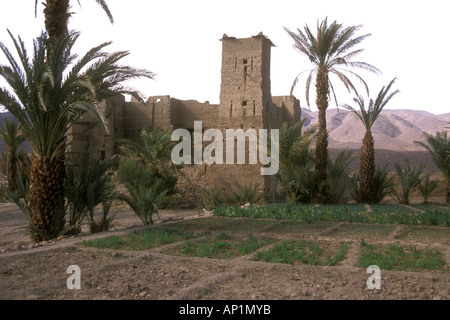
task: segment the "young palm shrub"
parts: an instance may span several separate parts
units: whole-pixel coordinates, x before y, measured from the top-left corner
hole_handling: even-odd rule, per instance
[[[114,226],[113,219],[115,218],[115,214],[113,215],[110,214],[110,211],[113,201],[119,197],[119,194],[115,194],[114,199],[111,199],[107,200],[102,203],[102,214],[100,220],[90,225],[91,229],[91,233],[107,231],[111,229],[110,228]]]
[[[126,159],[122,160],[119,167],[118,176],[119,181],[124,185],[128,192],[129,193],[119,195],[119,199],[127,203],[140,219],[143,224],[146,225],[153,224],[153,215],[158,213],[159,209],[168,199],[167,195],[168,191],[165,187],[165,181],[158,177],[147,167],[133,159]]]
[[[317,185],[323,185],[317,197],[318,202],[325,200],[328,196],[327,177],[328,145],[328,133],[326,127],[326,113],[328,106],[329,99],[332,92],[337,106],[336,97],[333,86],[330,80],[330,75],[336,75],[338,79],[342,82],[349,92],[352,91],[358,94],[357,90],[347,75],[355,76],[365,87],[368,93],[368,87],[362,78],[350,69],[357,68],[366,70],[377,73],[380,71],[368,63],[351,60],[363,50],[361,49],[353,50],[353,48],[361,43],[369,34],[355,37],[355,33],[359,30],[360,26],[345,27],[341,24],[334,22],[329,25],[326,18],[317,27],[317,32],[313,33],[308,26],[305,26],[304,32],[297,28],[297,33],[293,32],[286,28],[284,29],[294,41],[294,46],[299,52],[307,57],[313,66],[313,69],[308,71],[309,75],[306,82],[306,97],[308,106],[310,105],[309,100],[309,91],[314,78],[315,79],[316,97],[316,105],[319,111],[318,122],[318,128],[315,152],[315,166]],[[298,75],[294,81],[291,91],[292,92],[302,72]]]
[[[264,195],[265,194],[258,193],[258,187],[261,185],[258,183],[253,184],[253,182],[250,183],[250,185],[242,185],[236,182],[237,191],[233,192],[233,198],[236,203],[240,204],[244,204],[248,203],[252,204],[256,204],[262,200]]]
[[[31,219],[31,239],[36,242],[54,238],[60,235],[63,230],[65,222],[64,180],[66,172],[65,168],[66,138],[71,125],[82,115],[87,112],[92,113],[100,123],[104,125],[104,119],[96,107],[101,100],[119,93],[128,93],[138,97],[135,92],[124,87],[121,82],[138,77],[153,77],[153,73],[141,69],[137,69],[117,64],[121,59],[127,56],[128,52],[107,53],[102,50],[111,43],[104,43],[90,50],[80,58],[71,52],[79,36],[78,32],[70,32],[59,38],[51,51],[46,47],[48,36],[44,33],[34,41],[34,51],[31,61],[19,36],[18,40],[10,33],[18,55],[18,62],[4,44],[0,42],[0,46],[10,65],[0,65],[0,74],[11,88],[0,88],[0,102],[20,123],[22,130],[34,153],[31,159],[28,207]]]
[[[16,179],[21,179],[23,184],[26,184],[29,178],[30,160],[26,150],[23,146],[25,139],[21,131],[20,125],[15,121],[6,118],[0,128],[0,137],[3,141],[7,150],[0,153],[0,171],[7,177],[8,188],[14,193],[18,188],[16,184]]]
[[[153,179],[158,179],[167,192],[167,196],[174,196],[177,192],[176,185],[178,180],[177,176],[178,172],[177,168],[173,163],[171,159],[171,152],[174,144],[171,140],[171,132],[162,130],[159,128],[154,128],[151,130],[142,130],[140,136],[140,141],[135,141],[128,139],[119,139],[121,153],[125,158],[135,160],[137,165],[140,165],[144,167],[153,175]]]
[[[116,192],[114,183],[111,176],[106,173],[112,166],[118,162],[118,158],[115,157],[104,161],[98,160],[92,166],[89,161],[89,154],[84,154],[81,158],[79,165],[71,163],[67,166],[67,171],[65,191],[68,204],[69,218],[68,224],[71,232],[78,233],[85,218],[89,221],[91,232],[100,231],[105,231],[111,225],[112,221],[108,214],[111,204],[117,197],[118,193]],[[95,208],[99,205],[103,205],[103,211],[102,220],[98,224],[94,219]]]
[[[280,129],[279,148],[279,170],[277,176],[281,190],[283,191],[288,202],[300,202],[310,198],[313,196],[311,189],[315,184],[313,177],[312,170],[314,165],[313,156],[310,150],[310,146],[311,142],[314,137],[314,133],[315,127],[302,134],[302,128],[306,120],[304,119],[294,126],[290,126],[285,122]]]
[[[126,187],[128,194],[121,195],[121,199],[125,201],[139,217],[145,226],[153,223],[153,214],[158,213],[159,208],[166,206],[170,201],[171,197],[177,194],[176,184],[178,179],[177,176],[177,169],[171,160],[171,152],[174,142],[171,141],[171,133],[154,127],[151,131],[143,130],[142,129],[139,142],[126,139],[121,140],[120,150],[123,157],[119,167],[118,176],[119,181]]]
[[[435,135],[424,133],[426,138],[426,143],[422,142],[416,141],[415,142],[423,147],[431,154],[432,160],[438,168],[446,181],[446,199],[447,203],[450,203],[450,141],[447,131],[436,132]]]
[[[334,161],[330,158],[328,162],[328,171],[327,169],[328,177],[327,177],[330,188],[330,203],[339,203],[344,201],[345,182],[350,173],[349,166],[354,159],[352,152],[344,150],[340,152]]]
[[[206,188],[202,190],[202,198],[203,204],[205,209],[211,211],[215,209],[218,206],[224,203],[224,201],[221,189],[207,188]]]
[[[379,204],[386,196],[390,196],[394,194],[394,176],[389,177],[389,171],[387,170],[388,164],[387,164],[382,168],[376,166],[374,173],[374,188],[375,192],[374,193],[373,204]],[[360,177],[358,173],[353,177],[352,182],[353,184],[352,197],[355,201],[359,202],[359,191]]]
[[[394,176],[389,177],[388,165],[387,164],[382,168],[377,167],[375,170],[374,177],[375,194],[373,203],[376,204],[380,203],[386,196],[391,196],[394,192]]]
[[[393,162],[398,176],[400,180],[400,193],[397,193],[397,198],[400,204],[409,204],[410,198],[412,194],[417,188],[420,183],[420,176],[425,168],[425,164],[421,164],[417,167],[411,168],[409,159],[405,159],[405,166],[403,169],[397,161]]]
[[[417,187],[420,193],[423,198],[423,202],[425,205],[428,201],[428,198],[435,193],[438,187],[438,181],[436,180],[431,180],[429,174],[427,174],[421,181],[418,185]]]
[[[375,203],[376,193],[374,178],[375,170],[375,154],[374,141],[371,129],[383,109],[393,96],[397,94],[399,90],[389,93],[392,86],[396,79],[394,78],[388,85],[387,87],[383,87],[375,100],[370,99],[368,108],[366,109],[364,100],[361,96],[353,99],[360,109],[358,110],[347,104],[342,106],[356,115],[364,125],[366,129],[361,149],[361,154],[358,195],[357,196],[357,201],[361,203]]]

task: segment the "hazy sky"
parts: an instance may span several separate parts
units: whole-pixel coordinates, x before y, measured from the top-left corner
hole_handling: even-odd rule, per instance
[[[70,21],[69,27],[83,32],[76,47],[81,54],[94,46],[109,40],[115,41],[110,50],[129,50],[132,54],[124,61],[129,65],[146,68],[158,74],[156,80],[140,80],[131,84],[146,96],[167,94],[180,99],[191,99],[219,103],[221,58],[221,38],[223,34],[244,38],[263,32],[277,46],[272,48],[271,71],[272,96],[288,95],[292,82],[297,74],[311,67],[309,61],[292,47],[293,42],[282,27],[294,30],[309,25],[311,29],[316,30],[317,21],[327,17],[330,22],[336,20],[346,26],[363,25],[357,35],[372,34],[359,46],[366,50],[356,58],[378,67],[384,73],[380,76],[363,71],[358,72],[370,84],[370,97],[374,99],[382,86],[395,77],[399,78],[396,86],[401,92],[388,103],[387,109],[408,109],[425,110],[437,114],[450,112],[450,103],[446,94],[449,89],[450,66],[447,61],[450,49],[448,37],[448,1],[442,0],[415,1],[409,0],[346,1],[252,0],[172,0],[156,1],[134,0],[106,0],[116,21],[112,26],[106,15],[94,0],[80,0],[81,8],[76,0],[71,0],[75,14]],[[39,0],[37,18],[34,14],[34,0],[0,0],[0,40],[12,48],[6,28],[19,35],[29,44],[44,28],[43,6]],[[302,107],[306,107],[304,88],[306,75],[300,81],[294,93],[300,100]],[[338,99],[339,103],[351,103],[353,97],[344,89],[338,89]],[[1,53],[0,62],[6,61]],[[317,110],[313,104],[310,110]]]

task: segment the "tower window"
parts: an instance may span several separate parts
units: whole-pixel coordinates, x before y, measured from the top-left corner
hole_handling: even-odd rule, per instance
[[[247,106],[247,101],[242,101],[242,105],[243,107]]]
[[[243,59],[243,64],[247,64],[248,63],[247,59]]]

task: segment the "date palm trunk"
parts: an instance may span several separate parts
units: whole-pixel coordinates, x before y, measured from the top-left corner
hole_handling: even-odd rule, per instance
[[[31,161],[30,176],[29,210],[31,219],[31,239],[35,242],[51,239],[57,237],[61,232],[64,226],[64,188],[65,166],[63,157],[53,158],[47,156],[34,154]]]
[[[69,9],[69,0],[46,0],[44,4],[45,27],[48,33],[48,44],[50,52],[55,45],[58,39],[64,34],[68,32],[68,20],[70,16]]]
[[[316,181],[317,185],[319,188],[316,201],[319,202],[326,202],[328,197],[327,172],[328,150],[328,134],[326,126],[326,111],[328,107],[329,84],[327,72],[319,71],[316,80],[316,93],[317,91],[316,103],[318,110],[318,131],[316,137],[315,163]]]
[[[360,177],[360,183],[358,196],[359,198],[359,202],[368,203],[374,203],[375,194],[374,175],[375,171],[374,146],[374,142],[373,137],[370,130],[367,130],[363,139],[363,143],[361,149]]]

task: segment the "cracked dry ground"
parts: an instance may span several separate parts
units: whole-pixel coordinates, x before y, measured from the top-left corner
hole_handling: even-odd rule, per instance
[[[158,223],[151,227],[167,227],[200,231],[207,237],[224,231],[237,237],[250,232],[256,235],[273,237],[278,241],[289,239],[313,239],[332,246],[340,241],[352,241],[345,259],[336,266],[312,266],[299,263],[293,264],[272,263],[251,260],[254,253],[231,259],[204,258],[169,255],[163,250],[177,246],[173,244],[144,251],[129,251],[91,248],[80,245],[80,240],[109,236],[113,234],[123,235],[144,229],[137,218],[124,206],[116,206],[116,229],[108,232],[60,239],[42,246],[33,247],[25,231],[26,220],[13,204],[3,203],[0,208],[0,299],[201,299],[209,300],[216,299],[307,299],[449,299],[449,272],[439,271],[410,272],[381,270],[381,289],[368,290],[366,283],[369,275],[359,264],[361,238],[372,244],[399,244],[438,249],[443,252],[448,265],[450,256],[448,228],[428,227],[431,231],[436,229],[436,236],[415,236],[407,226],[389,226],[381,231],[376,229],[362,234],[358,232],[358,226],[344,223],[320,223],[298,228],[295,223],[270,220],[254,220],[239,218],[224,218],[199,215],[195,210],[162,211]],[[66,272],[69,265],[78,265],[81,271],[81,290],[68,290],[66,283],[69,276]]]

